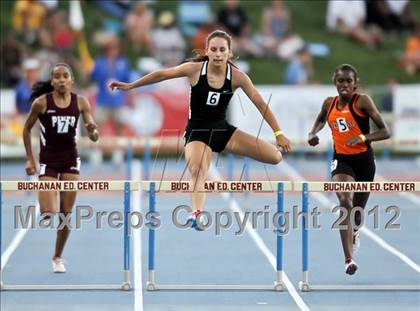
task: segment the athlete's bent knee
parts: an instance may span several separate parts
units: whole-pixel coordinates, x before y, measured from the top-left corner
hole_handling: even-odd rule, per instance
[[[352,206],[352,201],[349,195],[343,195],[339,197],[339,202],[341,207],[344,207],[350,209]]]
[[[270,156],[267,162],[274,165],[279,164],[282,160],[283,159],[281,153],[277,151],[270,155]]]
[[[190,172],[191,175],[193,179],[197,179],[201,177],[205,177],[207,172],[205,168],[199,165],[194,165],[189,168]]]

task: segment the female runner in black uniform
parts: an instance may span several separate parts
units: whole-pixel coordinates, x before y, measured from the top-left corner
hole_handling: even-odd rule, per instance
[[[290,143],[282,131],[276,119],[248,76],[239,70],[231,63],[232,53],[232,38],[224,31],[216,30],[209,35],[206,41],[205,55],[199,55],[190,61],[175,67],[154,71],[131,83],[127,83],[115,81],[110,83],[109,88],[114,89],[127,90],[173,78],[188,77],[191,85],[189,119],[185,131],[185,159],[192,178],[192,186],[194,190],[192,194],[192,200],[193,214],[191,219],[193,228],[197,228],[196,217],[202,209],[205,201],[205,194],[202,190],[207,177],[209,166],[211,162],[212,151],[219,152],[225,150],[234,154],[249,157],[264,163],[277,164],[282,160],[282,156],[278,149],[273,145],[252,135],[246,133],[229,124],[226,120],[226,110],[235,90],[241,88],[256,106],[273,131],[277,146],[282,148],[286,152],[290,151]]]

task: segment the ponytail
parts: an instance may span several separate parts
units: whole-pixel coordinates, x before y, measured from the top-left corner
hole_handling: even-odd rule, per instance
[[[54,89],[52,85],[51,84],[51,80],[47,80],[49,81],[41,81],[34,84],[32,88],[32,92],[29,100],[30,104],[37,98],[44,94],[52,92]]]
[[[204,50],[199,49],[195,49],[192,51],[194,55],[192,58],[186,59],[185,63],[186,62],[199,62],[208,61],[209,59],[207,55],[206,55]]]
[[[192,51],[194,55],[193,57],[185,60],[185,62],[201,62],[208,61],[209,59],[204,50],[200,49],[196,49]],[[238,68],[233,62],[233,58],[232,58],[227,61],[232,67]],[[235,60],[237,59],[236,57]]]

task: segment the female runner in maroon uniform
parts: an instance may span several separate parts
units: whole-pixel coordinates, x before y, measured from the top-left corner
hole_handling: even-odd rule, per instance
[[[28,175],[35,175],[36,167],[32,149],[30,131],[38,118],[40,122],[40,148],[39,181],[53,181],[60,180],[75,181],[79,180],[80,159],[78,153],[75,140],[78,117],[82,114],[91,141],[97,141],[98,137],[97,127],[92,116],[89,103],[87,99],[71,92],[75,80],[71,69],[66,63],[58,63],[53,68],[51,74],[51,80],[46,82],[40,82],[34,85],[30,101],[32,102],[31,109],[25,124],[23,132],[23,139],[27,156],[26,171]],[[70,228],[66,225],[58,229],[54,255],[52,259],[53,271],[63,274],[66,270],[61,257],[67,239],[70,233]],[[56,202],[56,192],[39,192],[39,200],[41,215],[49,217],[57,212]],[[71,213],[76,197],[76,192],[60,192],[60,214],[64,217]],[[63,220],[60,216],[60,225]]]

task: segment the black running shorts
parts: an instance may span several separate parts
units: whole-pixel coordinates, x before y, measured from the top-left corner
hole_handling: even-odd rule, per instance
[[[193,141],[200,141],[204,143],[210,147],[213,152],[222,152],[225,148],[230,139],[234,132],[237,128],[228,123],[226,120],[215,121],[197,120],[189,120],[185,130],[184,139],[185,145]]]
[[[354,155],[349,155],[335,154],[333,159],[331,163],[331,171],[332,177],[337,174],[344,174],[349,175],[353,177],[355,181],[368,182],[373,182],[376,169],[375,160],[373,151],[370,147],[366,152]]]

